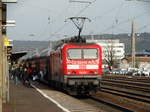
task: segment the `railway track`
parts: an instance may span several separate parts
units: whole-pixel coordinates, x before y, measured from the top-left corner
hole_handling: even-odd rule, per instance
[[[99,109],[103,109],[106,112],[113,112],[111,111],[118,112],[149,112],[150,110],[149,108],[150,106],[149,102],[145,102],[140,100],[138,100],[135,98],[128,97],[130,96],[125,94],[120,94],[118,91],[117,95],[115,91],[114,94],[112,91],[110,92],[102,90],[103,91],[101,91],[96,94],[91,96],[84,99],[80,98],[80,100],[85,102],[89,104],[99,108]]]
[[[150,81],[150,77],[138,76],[132,76],[118,75],[105,75],[104,77],[104,74],[102,79],[104,80],[108,80],[112,79],[117,80],[124,80],[129,81],[140,82],[149,83]]]
[[[145,93],[140,92],[140,93],[136,91],[133,90],[133,91],[126,89],[114,88],[116,87],[111,88],[110,86],[104,86],[106,87],[102,87],[101,91],[113,94],[117,94],[116,95],[128,97],[128,98],[138,100],[138,101],[150,103],[150,97],[148,93],[147,94]]]
[[[132,77],[116,76],[104,76],[104,77],[101,82],[101,91],[91,97],[94,100],[101,102],[103,102],[111,106],[113,106],[119,109],[119,110],[133,112],[133,111],[140,112],[146,112],[150,111],[150,91],[150,78],[141,77],[143,78],[136,77]]]
[[[124,88],[132,90],[135,90],[145,92],[149,92],[150,94],[150,86],[148,87],[149,84],[144,86],[145,85],[137,85],[140,83],[131,83],[133,82],[129,83],[130,82],[124,82],[120,80],[121,81],[113,81],[109,80],[111,81],[102,81],[101,83],[102,87],[101,85],[102,88],[106,86],[110,86],[110,88],[113,87]]]
[[[117,94],[110,93],[105,91],[100,91],[100,92],[93,96],[91,98],[96,101],[105,103],[106,104],[109,106],[110,106],[124,112],[148,112],[150,111],[149,106],[150,108],[150,104],[148,103],[144,103],[140,101],[134,100],[136,99],[131,99],[130,97],[126,96],[121,96]]]
[[[143,93],[141,94],[143,95],[144,93],[144,95],[148,93],[150,93],[150,78],[143,78],[145,79],[138,77],[132,77],[132,80],[131,78],[129,79],[128,77],[118,76],[114,77],[116,76],[105,76],[107,77],[103,77],[101,83],[101,87],[105,89],[110,89],[115,88],[115,90],[126,89],[125,91],[129,92],[134,90],[136,91],[132,93],[136,93],[135,92],[139,94]]]
[[[99,105],[97,104],[102,105],[104,104],[105,105],[104,107],[106,110],[107,112],[107,108],[111,108],[112,109],[108,109],[108,112],[114,109],[116,109],[113,111],[124,112],[149,112],[150,110],[150,89],[150,78],[144,77],[136,77],[112,76],[106,76],[108,77],[103,76],[106,78],[102,78],[101,86],[101,90],[97,93],[93,95],[90,96],[91,100],[94,100],[88,102],[92,104],[90,105],[94,105],[93,101],[98,102],[94,104]]]

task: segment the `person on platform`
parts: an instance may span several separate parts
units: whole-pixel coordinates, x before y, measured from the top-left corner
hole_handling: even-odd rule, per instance
[[[16,86],[19,82],[19,77],[20,73],[19,64],[16,64],[15,66],[14,75],[14,79]]]

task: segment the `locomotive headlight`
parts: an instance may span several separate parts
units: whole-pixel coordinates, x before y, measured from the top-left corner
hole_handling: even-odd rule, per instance
[[[95,74],[99,74],[98,73],[97,69],[96,71],[94,71]]]
[[[71,74],[71,71],[68,70],[68,74]]]
[[[89,71],[89,73],[96,74],[98,74],[98,71],[97,70],[93,71],[95,70],[91,71]]]
[[[76,74],[76,71],[71,71],[69,69],[67,73],[70,74]]]

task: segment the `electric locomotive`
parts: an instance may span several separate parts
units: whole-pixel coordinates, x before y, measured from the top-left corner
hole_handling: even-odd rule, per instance
[[[50,84],[58,88],[62,88],[72,94],[88,94],[92,92],[95,92],[100,89],[100,84],[102,72],[102,50],[100,46],[94,43],[67,43],[60,46],[55,50],[50,53],[50,71],[49,76],[48,76],[50,80],[49,79]]]

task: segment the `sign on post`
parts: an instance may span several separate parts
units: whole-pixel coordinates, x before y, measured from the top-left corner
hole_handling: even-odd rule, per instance
[[[16,26],[16,21],[14,20],[7,20],[6,23],[6,25],[2,25],[6,27],[11,27],[12,25],[12,27],[15,26]]]
[[[3,3],[16,3],[18,1],[16,0],[2,0]]]

